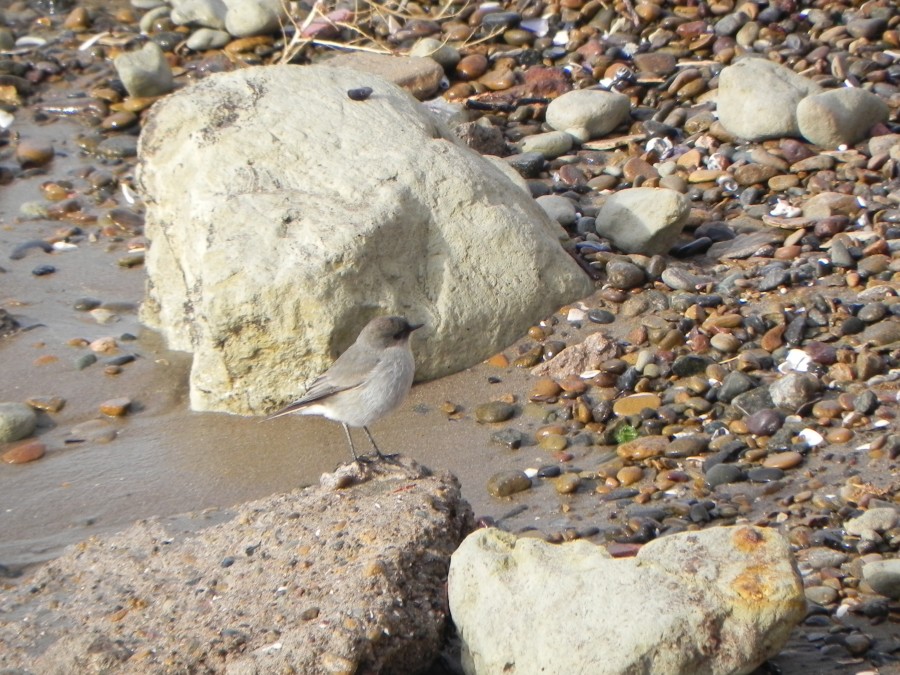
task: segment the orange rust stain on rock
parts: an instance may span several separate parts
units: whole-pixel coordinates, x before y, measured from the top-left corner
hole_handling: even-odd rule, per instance
[[[732,586],[734,590],[740,598],[749,604],[757,604],[765,602],[767,598],[771,596],[773,590],[768,582],[770,578],[768,569],[764,566],[750,566],[734,579]]]
[[[758,530],[748,527],[742,527],[735,531],[733,538],[733,543],[736,549],[745,552],[751,552],[756,550],[760,544],[764,543],[766,539],[765,535]]]

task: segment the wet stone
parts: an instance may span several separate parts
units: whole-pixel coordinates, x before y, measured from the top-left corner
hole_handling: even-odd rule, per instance
[[[77,370],[83,370],[88,367],[94,364],[98,360],[96,355],[92,353],[85,353],[75,358],[74,365]]]
[[[512,418],[516,411],[516,407],[510,404],[498,401],[492,401],[476,406],[474,413],[476,420],[480,423],[497,423],[506,421]]]
[[[803,459],[801,453],[794,451],[786,451],[770,455],[765,458],[762,465],[767,468],[775,468],[784,470],[793,468],[799,465]]]
[[[512,470],[510,471],[502,471],[493,475],[487,482],[487,490],[490,495],[500,498],[509,496],[516,493],[529,489],[532,485],[531,481],[525,473],[521,471]]]
[[[3,453],[0,458],[4,462],[10,464],[22,464],[34,461],[43,457],[46,452],[46,446],[42,443],[38,441],[31,441],[19,445],[12,448]]]
[[[746,424],[749,432],[756,435],[766,436],[770,436],[779,430],[782,426],[784,422],[784,414],[778,410],[770,408],[766,408],[757,411],[747,417]]]
[[[513,450],[520,448],[524,439],[524,435],[520,431],[513,429],[504,429],[491,434],[491,442]]]
[[[785,475],[782,469],[771,467],[756,467],[747,471],[747,477],[751,482],[762,483],[767,483],[781,480]]]
[[[625,417],[638,414],[645,409],[657,410],[662,403],[660,397],[655,394],[649,393],[640,393],[623,397],[615,401],[613,405],[613,413],[621,417]]]
[[[132,404],[131,398],[121,397],[120,398],[110,399],[101,403],[99,407],[100,412],[105,415],[111,417],[121,417],[127,414]]]
[[[735,408],[745,414],[750,415],[760,410],[775,407],[769,392],[769,387],[765,386],[760,386],[745,392],[735,397],[731,402]]]
[[[37,422],[36,412],[27,404],[15,402],[8,402],[0,404],[0,443],[16,441],[26,437],[33,433]]]
[[[712,466],[705,474],[705,483],[712,488],[720,485],[742,481],[745,477],[741,468],[734,464],[729,464],[722,463]]]
[[[66,401],[62,397],[56,396],[40,396],[36,397],[31,397],[26,401],[28,405],[37,410],[56,413],[64,408]]]
[[[635,461],[662,456],[665,452],[669,442],[667,437],[659,435],[653,436],[645,436],[620,444],[616,450],[618,456],[624,459]]]
[[[560,494],[571,494],[577,491],[582,482],[582,480],[578,474],[569,472],[560,475],[552,480],[555,490]]]
[[[703,373],[712,361],[709,358],[697,355],[687,354],[678,357],[673,363],[672,368],[672,372],[679,377],[686,377]]]

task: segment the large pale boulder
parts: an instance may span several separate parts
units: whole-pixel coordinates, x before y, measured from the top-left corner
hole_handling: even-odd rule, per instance
[[[463,666],[467,674],[589,673],[603,675],[666,673],[670,675],[747,674],[782,648],[794,626],[804,617],[806,609],[802,583],[791,558],[789,543],[775,530],[740,525],[672,535],[647,543],[633,559],[612,559],[605,550],[584,540],[558,545],[484,528],[468,536],[452,557],[448,586],[451,613],[463,644]]]
[[[427,325],[414,335],[418,379],[434,378],[471,366],[517,339],[532,322],[592,290],[591,282],[559,244],[564,231],[494,163],[472,152],[410,95],[374,75],[323,66],[272,66],[212,76],[161,101],[152,110],[139,143],[139,182],[147,204],[148,285],[142,320],[163,332],[171,348],[194,352],[190,386],[192,408],[247,413],[268,411],[305,390],[303,384],[323,371],[374,315],[397,313]],[[366,100],[352,100],[346,92],[366,85],[374,90]]]
[[[144,675],[148,673],[302,673],[306,675],[333,675],[337,673],[422,673],[442,649],[448,616],[444,586],[451,553],[474,524],[470,507],[462,498],[458,481],[452,475],[431,476],[428,470],[403,458],[396,463],[351,464],[323,477],[322,486],[272,496],[240,506],[229,520],[211,526],[208,515],[178,518],[201,531],[174,535],[160,520],[143,521],[118,534],[96,537],[69,548],[63,556],[37,569],[31,579],[0,593],[0,671],[8,673]]]
[[[728,132],[740,138],[752,141],[784,137],[796,137],[800,135],[797,117],[797,106],[804,97],[822,92],[821,87],[787,67],[761,58],[745,58],[723,69],[719,76],[719,84],[717,98],[717,109],[719,120]]]
[[[842,145],[851,145],[864,139],[873,126],[888,120],[890,111],[887,103],[877,95],[869,91],[857,88],[841,88],[806,97],[798,104],[797,115],[799,130],[806,139],[822,147],[834,149]]]
[[[690,202],[686,196],[672,189],[639,187],[621,190],[609,196],[602,206],[597,216],[595,226],[598,234],[609,239],[619,249],[628,253],[640,253],[648,255],[667,253],[682,231],[690,212]]]

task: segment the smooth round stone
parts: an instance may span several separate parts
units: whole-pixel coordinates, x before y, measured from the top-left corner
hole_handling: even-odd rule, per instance
[[[875,303],[868,303],[861,308],[857,314],[858,318],[866,323],[874,323],[884,318],[887,313],[887,309],[884,303],[877,302]]]
[[[840,427],[835,429],[829,430],[825,437],[829,444],[839,444],[849,442],[853,437],[853,433],[851,430]]]
[[[222,48],[232,40],[231,35],[226,31],[209,28],[205,27],[201,27],[193,31],[186,41],[186,46],[193,51],[203,51]]]
[[[463,81],[468,81],[477,79],[486,73],[488,68],[489,63],[487,57],[481,54],[469,54],[461,58],[457,64],[455,71],[458,78]]]
[[[0,443],[16,441],[31,435],[36,427],[37,419],[36,413],[32,407],[23,403],[15,402],[0,403]]]
[[[570,494],[575,492],[581,484],[582,480],[578,474],[571,472],[566,472],[551,480],[555,489],[560,494]]]
[[[546,452],[555,453],[564,450],[568,445],[568,441],[566,437],[562,435],[553,434],[549,434],[539,439],[538,443],[539,447]]]
[[[711,346],[717,350],[724,353],[732,353],[737,351],[741,345],[741,341],[733,335],[729,333],[716,333],[710,340]]]
[[[606,267],[607,283],[615,289],[628,290],[642,285],[646,280],[646,274],[641,268],[630,262],[623,260],[616,259],[609,262]]]
[[[132,403],[131,399],[124,397],[119,397],[102,402],[99,407],[100,412],[105,415],[111,417],[121,417],[126,415]]]
[[[784,470],[793,468],[799,465],[802,461],[803,457],[799,452],[793,451],[786,451],[767,456],[762,463],[763,467],[770,468],[776,468]]]
[[[827,605],[833,603],[838,597],[838,592],[836,589],[826,586],[812,586],[814,587],[806,588],[804,592],[806,597],[809,601],[819,605]]]
[[[900,558],[870,562],[862,567],[862,576],[872,589],[881,595],[896,600],[900,600]]]
[[[533,401],[546,401],[557,398],[562,390],[555,381],[549,378],[542,378],[533,385],[529,398]]]
[[[116,439],[117,431],[106,419],[92,419],[77,425],[71,429],[70,435],[72,440],[106,443]]]
[[[23,168],[41,167],[47,164],[54,158],[54,150],[52,145],[48,142],[35,139],[31,139],[25,138],[20,141],[16,149],[16,159]]]
[[[749,432],[756,435],[763,436],[770,436],[779,430],[784,423],[784,414],[777,410],[771,409],[762,409],[748,416],[745,421]]]
[[[721,463],[710,468],[705,474],[705,481],[708,486],[713,488],[719,485],[728,484],[744,480],[744,473],[738,465]]]
[[[61,397],[55,396],[38,396],[36,397],[32,397],[27,400],[27,404],[34,409],[49,412],[59,412],[65,406],[66,400]]]
[[[662,456],[665,452],[669,442],[668,438],[664,436],[643,436],[621,444],[616,449],[618,456],[624,459],[635,461]]]
[[[409,55],[415,57],[429,57],[440,64],[446,71],[450,71],[455,68],[461,59],[461,55],[456,48],[437,39],[430,37],[424,37],[417,41],[410,50]]]
[[[30,441],[13,448],[0,455],[0,459],[9,464],[21,464],[30,462],[42,458],[46,452],[46,447],[43,443],[36,441]]]
[[[747,477],[751,482],[766,483],[781,480],[784,476],[784,472],[782,469],[769,467],[757,467],[747,471]]]
[[[516,493],[529,489],[532,485],[531,479],[522,471],[511,470],[496,473],[487,481],[487,490],[490,495],[500,498],[509,496]]]
[[[546,159],[550,159],[555,158],[566,153],[572,148],[574,141],[573,136],[561,131],[553,131],[544,133],[531,135],[524,138],[521,144],[521,153],[538,153]]]
[[[515,413],[515,406],[504,402],[496,401],[486,402],[475,407],[474,413],[476,420],[480,423],[497,423],[506,421],[513,417]]]
[[[643,468],[636,466],[625,466],[617,472],[616,477],[620,484],[624,486],[628,486],[640,481],[643,477]]]
[[[105,139],[99,143],[96,149],[96,154],[107,159],[116,159],[136,156],[137,152],[137,137],[129,135],[117,135]]]
[[[105,118],[101,123],[101,129],[111,131],[125,129],[135,125],[138,121],[138,117],[135,113],[128,111],[119,111],[113,113]]]
[[[620,417],[625,417],[638,414],[646,408],[657,410],[662,404],[661,398],[657,395],[652,393],[640,393],[627,396],[616,400],[613,405],[613,412]]]
[[[566,197],[555,195],[540,196],[535,200],[540,207],[544,210],[551,219],[564,226],[571,225],[576,222],[578,215],[575,205],[572,201]]]
[[[588,311],[588,318],[591,322],[599,324],[609,324],[615,322],[615,316],[611,311],[600,309],[594,309]]]
[[[94,364],[97,360],[97,356],[92,353],[86,353],[79,356],[75,359],[74,364],[76,370],[82,370]]]

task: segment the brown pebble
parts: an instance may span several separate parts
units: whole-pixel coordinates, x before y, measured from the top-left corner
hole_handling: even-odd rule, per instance
[[[559,395],[562,390],[560,386],[555,381],[550,378],[540,378],[533,386],[529,398],[531,401],[540,402],[555,400]]]
[[[643,393],[627,396],[617,400],[613,406],[613,411],[616,415],[624,417],[637,414],[646,408],[657,410],[661,405],[661,400],[658,395],[651,393]]]
[[[493,356],[487,359],[486,363],[491,366],[497,367],[504,368],[509,366],[509,360],[507,356],[501,353]]]
[[[762,463],[764,467],[770,468],[789,469],[799,465],[802,461],[803,457],[799,452],[791,451],[786,451],[768,456]]]
[[[54,158],[54,151],[53,147],[50,143],[43,141],[31,139],[22,139],[16,149],[16,159],[23,168],[41,167],[47,164]]]
[[[659,435],[657,436],[645,436],[619,445],[616,450],[619,457],[630,460],[641,460],[663,455],[669,443],[668,437]]]
[[[64,407],[66,402],[63,398],[56,396],[49,397],[47,396],[39,396],[37,397],[32,397],[26,400],[26,403],[37,410],[49,412],[59,412]]]
[[[0,459],[9,464],[24,464],[39,459],[45,455],[46,450],[46,446],[42,443],[38,441],[30,441],[14,447],[3,454]]]
[[[845,443],[852,439],[854,433],[850,430],[845,428],[840,427],[830,430],[826,435],[826,440],[831,444]]]
[[[615,475],[620,484],[624,486],[629,486],[639,481],[643,476],[643,471],[641,467],[635,466],[625,466]]]
[[[59,360],[57,356],[50,354],[46,354],[39,357],[34,361],[34,365],[38,366],[42,366],[57,362]]]
[[[131,399],[124,397],[107,400],[100,404],[99,409],[101,413],[110,417],[120,417],[126,415],[132,403]]]
[[[63,23],[63,27],[74,32],[82,32],[87,30],[90,25],[90,19],[89,14],[86,8],[82,6],[77,6],[67,16]]]
[[[470,54],[461,58],[456,67],[456,73],[459,80],[468,81],[477,79],[487,72],[488,64],[488,58],[482,54]]]
[[[116,351],[118,347],[116,340],[112,337],[104,337],[92,341],[89,346],[91,350],[96,353],[111,353]]]

